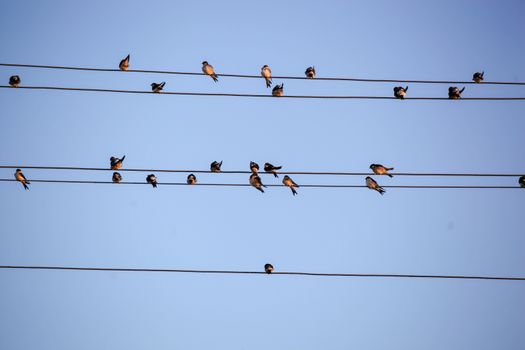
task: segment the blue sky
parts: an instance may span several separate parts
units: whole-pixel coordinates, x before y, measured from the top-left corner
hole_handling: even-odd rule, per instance
[[[388,190],[384,197],[365,189],[301,189],[295,198],[287,188],[270,188],[264,195],[252,188],[173,187],[35,184],[26,193],[18,183],[1,183],[0,265],[59,265],[260,270],[269,261],[280,271],[449,274],[525,276],[523,216],[524,193],[517,190]],[[0,348],[5,349],[245,349],[474,349],[524,349],[525,284],[517,282],[339,279],[323,279],[282,276],[236,276],[4,270],[0,272]],[[1,62],[114,68],[130,52],[132,68],[198,71],[205,59],[220,73],[258,74],[262,65],[268,64],[275,75],[300,75],[312,64],[320,76],[347,76],[381,78],[469,80],[476,71],[485,70],[487,80],[525,81],[523,3],[519,1],[483,2],[466,1],[268,2],[73,1],[19,1],[2,4],[0,14]],[[383,163],[404,172],[524,172],[524,102],[382,101],[247,99],[84,93],[1,89],[0,164],[106,167],[110,156],[126,155],[125,167],[206,169],[213,160],[224,160],[224,170],[248,169],[250,160],[283,165],[283,170],[367,171],[370,163]],[[23,84],[148,90],[150,82],[166,81],[167,91],[270,93],[263,80],[223,78],[216,84],[207,77],[52,71],[0,67],[0,80],[6,82],[11,74],[20,74]],[[284,82],[287,94],[391,95],[394,84],[368,84],[293,80]],[[380,184],[517,184],[517,179],[380,178]],[[111,172],[83,173],[25,170],[27,178],[110,180]],[[525,87],[468,86],[463,96],[525,96]],[[410,85],[409,96],[446,96],[448,85]],[[294,176],[295,182],[364,184],[364,178],[322,178]],[[247,175],[198,175],[200,182],[248,182]],[[186,174],[158,174],[159,181],[185,181]],[[126,181],[144,181],[146,174],[122,173]],[[14,170],[2,169],[0,178],[11,178]],[[263,176],[263,182],[274,183],[273,176]]]

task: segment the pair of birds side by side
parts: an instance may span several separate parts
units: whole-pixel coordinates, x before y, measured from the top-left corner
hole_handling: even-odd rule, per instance
[[[461,90],[457,87],[453,86],[448,88],[448,98],[451,99],[460,99],[462,94],[465,89],[465,87],[464,86]],[[402,86],[398,86],[393,88],[394,93],[394,97],[398,99],[405,99],[408,90],[408,86],[407,86],[403,88]]]

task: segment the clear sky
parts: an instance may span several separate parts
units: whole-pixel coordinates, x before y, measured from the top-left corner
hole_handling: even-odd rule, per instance
[[[0,264],[261,270],[268,261],[281,271],[442,274],[525,276],[524,192],[517,190],[388,190],[384,197],[366,189],[301,189],[295,198],[287,188],[269,188],[264,195],[250,187],[225,188],[158,186],[32,184],[29,192],[16,182],[0,182]],[[248,276],[1,270],[0,275],[0,349],[180,349],[191,350],[218,349],[334,349],[427,349],[525,349],[525,284],[521,282],[319,278],[256,275]],[[315,65],[318,75],[380,78],[470,80],[474,71],[485,70],[486,80],[525,81],[525,4],[521,1],[263,1],[186,1],[4,1],[0,6],[0,62],[114,68],[130,52],[132,68],[200,72],[202,60],[210,61],[218,73],[256,74],[267,63],[276,75],[302,75],[307,66]],[[383,163],[403,172],[525,172],[525,102],[306,100],[106,94],[1,89],[0,164],[107,167],[110,156],[126,156],[125,167],[206,169],[213,160],[224,160],[224,170],[248,169],[249,161],[271,162],[291,171],[367,171],[370,163]],[[221,78],[217,84],[207,77],[52,71],[0,67],[2,85],[13,73],[21,76],[23,84],[148,90],[150,82],[166,81],[166,91],[271,93],[262,80]],[[394,85],[292,80],[285,82],[285,94],[391,95]],[[461,179],[378,177],[380,184],[518,184],[515,178]],[[110,180],[111,172],[61,172],[25,170],[27,178]],[[525,96],[525,87],[468,86],[463,96]],[[448,85],[411,85],[409,96],[446,96]],[[295,182],[364,184],[363,177],[329,178],[294,176]],[[199,182],[248,182],[247,175],[202,175]],[[186,174],[157,174],[159,181],[185,181]],[[146,173],[122,173],[126,181],[144,181]],[[13,169],[3,169],[0,178],[13,178]],[[263,175],[263,182],[277,183],[272,176]]]

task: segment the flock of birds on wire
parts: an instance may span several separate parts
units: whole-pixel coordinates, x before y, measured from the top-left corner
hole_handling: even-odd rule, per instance
[[[215,72],[214,67],[206,61],[202,61],[202,72],[212,78],[214,82],[218,82],[218,76]],[[272,86],[272,73],[270,68],[268,65],[264,65],[261,69],[261,75],[265,80],[267,89]],[[452,85],[448,90],[448,99],[460,99],[465,87],[461,89]],[[407,94],[408,87],[397,86],[393,88],[394,96],[398,99],[404,99]],[[284,96],[284,83],[281,83],[274,86],[272,90],[272,96],[279,97]],[[119,68],[121,71],[125,71],[129,70],[130,64],[130,56],[129,54],[119,62]],[[167,82],[155,83],[150,83],[152,92],[157,93],[161,93]],[[9,85],[13,87],[18,87],[21,83],[21,78],[17,75],[12,75],[9,80]],[[316,79],[316,74],[315,67],[307,67],[305,71],[305,76],[310,79]],[[484,71],[474,73],[472,80],[476,83],[482,83],[484,79]]]

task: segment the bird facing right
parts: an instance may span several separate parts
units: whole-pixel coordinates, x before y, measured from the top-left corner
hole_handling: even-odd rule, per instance
[[[316,74],[315,67],[311,66],[313,67],[308,67],[305,72],[306,77],[310,79],[314,79],[316,76]]]
[[[18,75],[14,75],[10,77],[9,81],[9,85],[16,88],[17,87],[19,87],[21,80],[19,76]]]
[[[156,188],[158,183],[157,180],[156,176],[153,174],[149,174],[146,179],[147,183],[151,184],[154,188]]]
[[[191,185],[195,185],[197,183],[197,179],[195,175],[193,174],[189,174],[187,178],[187,184]]]
[[[115,183],[120,183],[122,181],[122,177],[120,173],[116,172],[114,172],[112,178],[112,182]]]
[[[394,96],[398,99],[404,99],[406,95],[408,88],[408,86],[407,86],[404,88],[400,86],[393,88],[394,94]]]
[[[268,274],[271,274],[274,270],[274,268],[272,264],[267,263],[267,264],[264,265],[265,272]]]

